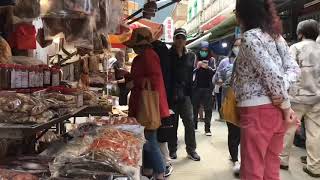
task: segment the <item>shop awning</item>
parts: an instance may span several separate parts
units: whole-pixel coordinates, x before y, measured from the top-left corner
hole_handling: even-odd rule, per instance
[[[235,29],[236,25],[237,27],[236,18],[234,14],[233,14],[220,24],[212,29],[210,31],[211,34],[209,38],[209,41],[214,41],[219,38],[229,34],[234,33]]]
[[[210,30],[224,21],[232,14],[235,8],[235,4],[230,4],[229,6],[220,12],[215,16],[202,25],[200,27],[201,31],[205,32]]]
[[[196,40],[187,45],[187,48],[191,49],[196,47],[199,46],[202,41],[213,41],[218,38],[219,38],[228,34],[234,33],[236,25],[236,19],[234,14],[229,14],[229,16],[225,16],[225,20],[224,20],[217,25],[213,28],[205,33]]]
[[[197,48],[195,47],[199,46],[202,41],[207,41],[208,39],[211,35],[211,33],[209,33],[205,35],[194,41],[186,46],[188,49]]]
[[[140,20],[130,25],[128,31],[121,32],[123,33],[119,35],[109,35],[109,40],[112,47],[113,48],[125,48],[125,47],[122,43],[130,39],[132,32],[132,30],[141,27],[146,27],[150,29],[155,39],[159,39],[162,36],[163,32],[163,25],[161,24],[155,23],[149,20],[143,19]]]
[[[226,19],[226,16],[220,15],[222,16],[219,16],[215,18],[209,22],[199,28],[203,31],[207,31],[211,29],[219,24]]]

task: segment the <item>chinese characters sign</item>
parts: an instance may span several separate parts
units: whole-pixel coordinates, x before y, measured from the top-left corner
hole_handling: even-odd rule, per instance
[[[165,42],[173,42],[174,26],[173,19],[171,17],[167,17],[165,20],[163,26],[164,24],[164,32],[165,38]]]

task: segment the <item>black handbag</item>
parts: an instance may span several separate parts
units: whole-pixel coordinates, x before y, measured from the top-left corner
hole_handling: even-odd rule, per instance
[[[158,141],[162,143],[164,142],[168,142],[174,135],[174,121],[175,115],[171,115],[170,117],[163,119],[162,118],[161,125],[158,129],[157,134]]]

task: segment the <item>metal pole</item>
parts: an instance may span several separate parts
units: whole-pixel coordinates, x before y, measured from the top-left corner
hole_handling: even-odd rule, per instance
[[[139,17],[134,19],[127,23],[129,25],[141,19],[143,19],[143,16],[141,16]]]

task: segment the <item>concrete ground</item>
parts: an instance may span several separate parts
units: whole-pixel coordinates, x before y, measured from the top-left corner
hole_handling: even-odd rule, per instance
[[[232,172],[232,164],[229,160],[229,154],[227,144],[227,128],[224,122],[215,121],[212,126],[213,137],[206,137],[204,134],[204,129],[201,123],[198,132],[196,132],[197,144],[198,148],[197,150],[201,158],[201,162],[195,162],[190,160],[186,158],[187,155],[185,151],[184,134],[184,129],[181,121],[179,131],[179,140],[178,159],[173,161],[174,171],[169,180],[234,180]],[[290,161],[290,171],[281,171],[281,180],[314,180],[315,178],[310,177],[301,170],[303,166],[300,162],[300,156],[305,155],[305,150],[298,148],[294,147]]]

